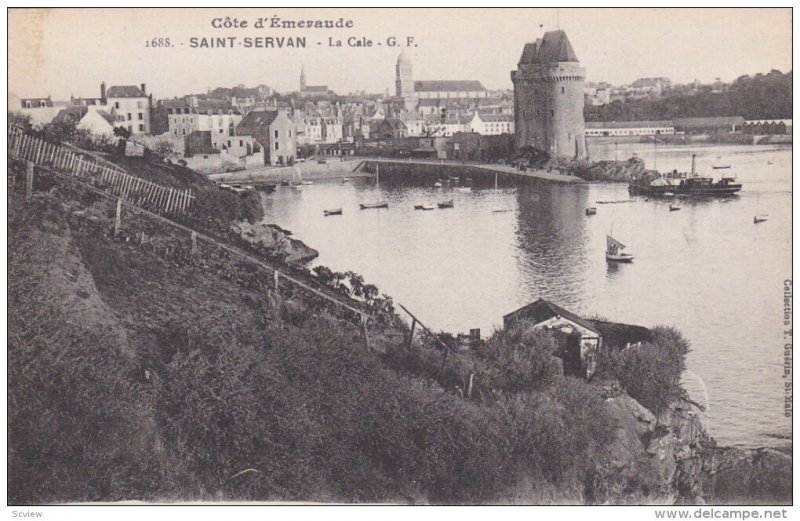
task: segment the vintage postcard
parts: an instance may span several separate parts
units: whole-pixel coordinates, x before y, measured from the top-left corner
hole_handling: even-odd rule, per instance
[[[793,397],[792,163],[792,8],[291,9],[267,8],[13,8],[8,10],[7,187],[7,502],[15,517],[38,517],[44,505],[81,504],[270,503],[436,505],[645,505],[655,517],[785,517],[792,503]]]

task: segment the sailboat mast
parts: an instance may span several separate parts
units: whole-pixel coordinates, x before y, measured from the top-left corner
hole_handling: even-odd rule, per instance
[[[498,174],[499,173],[495,172],[495,191],[497,191],[498,187]]]
[[[376,163],[376,189],[379,190],[379,163]]]

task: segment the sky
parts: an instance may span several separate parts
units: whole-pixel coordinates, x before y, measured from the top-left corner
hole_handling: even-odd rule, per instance
[[[708,84],[717,78],[730,82],[741,75],[791,70],[791,9],[641,9],[637,9],[467,9],[317,9],[13,9],[9,11],[9,92],[21,97],[52,96],[60,101],[73,96],[98,97],[102,80],[109,85],[145,84],[157,99],[202,92],[214,87],[265,84],[281,92],[299,89],[300,66],[304,65],[309,85],[325,85],[340,94],[364,90],[373,93],[394,92],[395,63],[401,47],[390,47],[387,40],[393,36],[403,43],[412,36],[415,44],[405,49],[412,61],[414,80],[480,80],[488,89],[511,89],[510,71],[515,68],[524,44],[541,36],[545,30],[564,29],[590,81],[623,85],[641,77],[665,76],[680,84],[698,79]],[[304,37],[308,48],[191,48],[190,38],[235,37],[238,45],[247,37]],[[254,29],[256,20],[275,16],[285,20],[353,20],[352,28],[326,29]],[[212,21],[217,17],[248,20],[248,28],[213,28]],[[147,48],[146,42],[168,37],[173,47]],[[372,47],[348,47],[347,38],[372,40]],[[329,46],[329,39],[342,40],[343,48]]]

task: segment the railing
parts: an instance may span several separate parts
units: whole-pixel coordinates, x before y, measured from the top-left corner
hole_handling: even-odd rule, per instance
[[[45,166],[85,181],[90,179],[93,185],[114,196],[124,198],[127,203],[161,213],[180,213],[186,211],[194,201],[195,197],[190,190],[180,190],[163,186],[131,175],[118,167],[101,164],[96,158],[78,153],[63,146],[50,143],[26,133],[19,127],[9,125],[8,134],[8,151],[11,156],[28,161],[40,166]]]

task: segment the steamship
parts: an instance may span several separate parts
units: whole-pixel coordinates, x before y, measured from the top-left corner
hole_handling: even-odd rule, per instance
[[[722,177],[716,182],[710,177],[702,177],[697,175],[695,171],[695,155],[692,155],[692,165],[691,172],[678,172],[677,170],[664,174],[645,173],[636,177],[632,176],[629,185],[629,192],[633,195],[658,196],[667,197],[678,195],[709,196],[725,196],[734,195],[742,189],[742,184],[737,182],[734,177]]]

